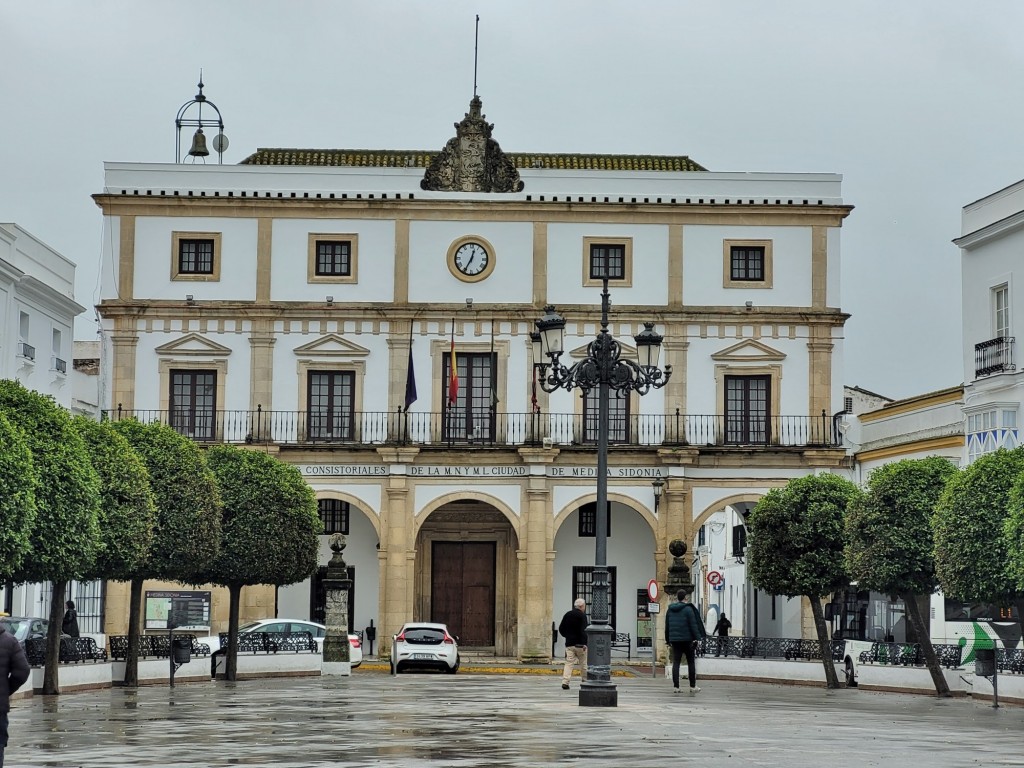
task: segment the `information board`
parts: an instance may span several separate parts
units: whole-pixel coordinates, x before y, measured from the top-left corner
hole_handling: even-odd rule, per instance
[[[145,629],[169,629],[172,625],[175,630],[189,631],[210,630],[210,613],[211,593],[207,591],[153,591],[147,590],[145,594]]]
[[[648,608],[648,589],[637,589],[637,596],[636,648],[638,654],[649,655],[652,651],[652,634],[654,627]]]

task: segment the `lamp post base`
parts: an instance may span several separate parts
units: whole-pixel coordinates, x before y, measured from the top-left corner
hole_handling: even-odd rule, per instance
[[[579,696],[579,706],[596,707],[617,707],[617,689],[614,684],[605,682],[592,682],[588,680],[581,684]]]

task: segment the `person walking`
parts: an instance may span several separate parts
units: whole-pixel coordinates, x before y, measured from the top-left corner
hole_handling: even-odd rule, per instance
[[[716,643],[716,648],[715,657],[719,656],[723,652],[725,645],[725,641],[721,638],[727,638],[732,625],[724,612],[720,616],[713,630],[713,634],[719,638]]]
[[[77,613],[74,602],[71,599],[66,602],[66,611],[63,618],[62,625],[62,630],[63,634],[76,638],[80,637],[80,631],[77,619]]]
[[[570,681],[575,665],[579,663],[581,671],[581,681],[586,681],[587,637],[586,627],[588,623],[585,611],[586,603],[581,597],[574,601],[573,608],[564,614],[558,629],[565,641],[565,661],[563,671],[561,688],[568,691]]]
[[[706,636],[706,630],[696,608],[690,603],[688,590],[679,590],[677,594],[677,602],[670,605],[666,613],[665,632],[665,641],[672,649],[673,662],[672,675],[674,691],[679,693],[679,671],[681,660],[684,654],[687,660],[689,684],[689,691],[692,696],[702,690],[696,686],[695,651],[696,643]]]
[[[29,678],[30,668],[24,651],[17,639],[0,622],[0,768],[3,768],[5,751],[8,741],[10,695],[16,692]]]

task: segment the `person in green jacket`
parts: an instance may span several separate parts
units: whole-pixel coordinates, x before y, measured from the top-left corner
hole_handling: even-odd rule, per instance
[[[688,590],[679,590],[676,595],[677,601],[669,606],[666,614],[665,631],[665,641],[672,649],[673,666],[672,675],[674,691],[679,693],[679,671],[681,660],[684,654],[687,660],[689,683],[689,691],[692,696],[702,690],[696,686],[695,649],[697,642],[708,636],[696,607],[691,604]]]

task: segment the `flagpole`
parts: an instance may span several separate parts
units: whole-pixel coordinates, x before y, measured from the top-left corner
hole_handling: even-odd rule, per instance
[[[455,424],[454,419],[455,411],[454,406],[457,400],[458,383],[457,360],[455,346],[455,316],[452,317],[450,349],[449,374],[446,413],[446,422],[448,426],[448,438],[450,443],[454,435],[455,430],[454,428]]]

